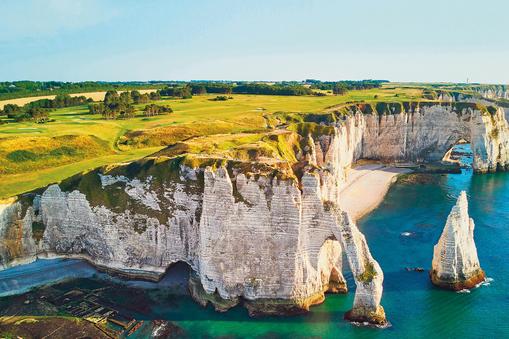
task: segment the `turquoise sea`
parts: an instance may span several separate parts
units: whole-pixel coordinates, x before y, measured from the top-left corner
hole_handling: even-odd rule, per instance
[[[398,183],[392,186],[382,204],[370,214],[359,222],[359,227],[366,237],[374,257],[379,261],[385,276],[382,304],[392,327],[385,329],[356,327],[343,320],[343,315],[352,306],[353,292],[346,295],[328,295],[323,305],[313,307],[311,312],[305,316],[251,319],[243,308],[237,307],[225,313],[218,313],[209,308],[202,308],[185,295],[172,298],[170,302],[160,300],[154,304],[147,318],[172,320],[176,324],[186,330],[190,337],[269,338],[509,338],[509,173],[473,175],[471,169],[465,169],[462,174],[436,175],[419,183]],[[440,235],[449,212],[461,190],[466,190],[469,198],[470,215],[476,223],[475,236],[480,262],[491,282],[468,293],[458,293],[436,289],[430,284],[427,271],[431,265],[433,247]],[[20,289],[31,280],[23,277],[18,268],[0,272],[0,293],[12,288],[12,280],[14,275]],[[90,268],[84,269],[85,264],[74,261],[64,261],[71,262],[65,270],[66,274],[78,276],[90,276]],[[33,275],[44,281],[41,275],[50,274],[52,269],[41,270],[41,266],[52,264],[36,262],[24,268],[29,278],[32,265],[38,273]],[[426,272],[406,271],[407,267],[424,267]],[[347,272],[346,277],[352,292],[354,288],[352,276]]]

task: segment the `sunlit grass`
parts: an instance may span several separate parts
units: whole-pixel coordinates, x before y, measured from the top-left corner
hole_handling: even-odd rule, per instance
[[[239,144],[238,140],[227,135],[242,133],[252,133],[244,138],[257,138],[256,134],[267,130],[267,120],[263,117],[279,111],[296,112],[319,112],[333,106],[351,102],[366,101],[385,101],[396,102],[418,100],[422,95],[422,90],[417,88],[389,88],[353,91],[341,96],[276,96],[254,95],[232,95],[233,99],[225,101],[210,101],[216,94],[196,96],[191,99],[163,99],[154,103],[169,106],[174,110],[172,114],[146,118],[140,115],[144,105],[136,105],[138,117],[126,120],[104,120],[100,115],[89,115],[87,105],[58,109],[50,113],[52,121],[43,125],[30,122],[11,122],[0,125],[0,197],[8,197],[58,181],[87,169],[117,162],[134,160],[152,153],[167,145],[199,136],[211,136],[199,145],[190,145],[203,151],[202,146],[209,142],[214,150],[225,151]],[[92,143],[90,138],[77,140],[88,140],[89,144],[82,147],[61,136],[90,136],[97,137],[98,142]],[[37,156],[15,152],[20,150],[28,150]],[[74,148],[77,152],[67,149],[62,146]],[[225,136],[215,137],[217,133]],[[240,140],[248,144],[247,140]]]

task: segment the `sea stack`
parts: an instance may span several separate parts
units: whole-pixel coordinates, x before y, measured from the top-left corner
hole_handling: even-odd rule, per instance
[[[339,232],[335,231],[336,237],[340,239],[344,248],[355,281],[356,287],[353,308],[345,314],[345,319],[353,322],[385,327],[388,323],[384,309],[380,304],[382,296],[384,275],[377,261],[373,258],[367,245],[366,239],[346,212],[337,209],[334,213],[336,215]]]
[[[444,229],[438,242],[434,247],[434,253],[430,275],[433,284],[441,288],[453,290],[471,289],[481,282],[485,280],[485,274],[480,266],[474,241],[474,220],[468,216],[468,203],[465,191],[462,191],[455,205],[452,209],[449,215]]]

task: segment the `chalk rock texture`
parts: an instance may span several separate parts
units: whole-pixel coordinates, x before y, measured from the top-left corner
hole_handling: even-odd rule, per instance
[[[413,107],[409,107],[407,111],[397,111],[401,108],[395,109],[394,114],[377,115],[373,114],[365,115],[365,131],[363,135],[361,158],[371,159],[415,161],[420,162],[439,161],[450,148],[463,139],[471,143],[473,155],[473,167],[476,172],[493,172],[499,169],[507,169],[509,165],[509,128],[503,109],[493,107],[489,110],[473,103],[454,103],[450,104],[421,105]]]
[[[456,204],[452,209],[449,215],[444,229],[438,242],[434,247],[434,254],[430,276],[433,284],[446,289],[459,290],[472,288],[485,279],[485,273],[481,268],[478,260],[477,251],[474,240],[474,220],[468,216],[468,203],[465,191],[462,191],[458,199]]]
[[[0,217],[2,234],[9,234],[0,241],[1,264],[5,267],[15,264],[15,259],[59,256],[85,259],[102,269],[124,274],[128,277],[158,278],[175,262],[187,262],[193,270],[190,286],[193,297],[203,305],[210,303],[219,311],[224,311],[242,302],[252,316],[294,314],[308,311],[310,306],[323,302],[325,293],[347,293],[347,288],[343,273],[342,254],[357,256],[349,261],[357,274],[354,280],[361,279],[363,269],[373,262],[364,239],[359,231],[347,233],[341,232],[346,217],[336,218],[334,203],[324,199],[320,178],[326,178],[331,173],[304,173],[300,181],[269,176],[248,176],[234,169],[225,167],[198,169],[183,167],[171,170],[172,159],[144,166],[162,176],[158,177],[139,172],[132,178],[95,171],[85,174],[72,183],[72,189],[67,192],[67,183],[52,185],[34,198],[24,215],[20,210],[28,202],[18,201],[2,205]],[[370,322],[371,310],[379,310],[383,276],[381,272],[369,285],[360,285],[353,309],[370,323],[383,324],[378,317]],[[44,226],[44,232],[39,239],[31,239],[31,233],[39,224]],[[26,241],[26,245],[10,248],[11,240],[19,239],[21,233]],[[356,229],[354,224],[350,222],[347,229]],[[377,293],[370,299],[368,293]],[[342,239],[343,235],[354,238]],[[131,193],[136,185],[136,194]]]
[[[372,324],[381,325],[385,325],[387,322],[384,309],[380,304],[383,289],[382,285],[384,277],[383,273],[377,261],[373,259],[364,236],[352,221],[348,214],[336,208],[334,211],[336,217],[338,228],[334,230],[337,238],[341,240],[343,246],[356,284],[356,290],[353,308],[345,314],[345,319],[361,323],[367,322]]]
[[[344,253],[353,273],[356,289],[353,308],[346,316],[350,320],[380,325],[386,322],[381,302],[383,275],[379,265],[372,257],[364,237],[338,204],[341,189],[351,165],[362,158],[390,161],[438,161],[460,138],[471,142],[474,156],[473,166],[477,173],[505,169],[509,164],[509,127],[501,109],[470,103],[429,103],[399,103],[355,104],[317,114],[302,115],[287,131],[288,121],[281,121],[280,132],[292,135],[285,148],[296,161],[292,163],[276,159],[256,159],[249,161],[231,158],[196,157],[188,164],[185,157],[159,155],[126,164],[93,170],[0,204],[0,267],[5,268],[40,258],[56,256],[85,259],[104,270],[110,270],[132,277],[158,280],[173,263],[186,262],[193,270],[190,287],[193,297],[202,304],[212,303],[217,310],[224,311],[242,302],[251,315],[301,313],[323,300],[326,292],[347,292],[342,257]]]
[[[493,85],[489,86],[486,86],[474,87],[474,91],[479,94],[483,97],[489,99],[509,99],[509,87],[506,85]]]

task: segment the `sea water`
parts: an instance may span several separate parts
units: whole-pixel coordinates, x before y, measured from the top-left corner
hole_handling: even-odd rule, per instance
[[[344,313],[351,308],[353,301],[354,282],[350,273],[345,274],[351,292],[346,295],[328,295],[322,305],[312,307],[309,314],[301,316],[252,319],[241,306],[224,313],[215,312],[211,307],[204,308],[193,302],[189,296],[179,296],[167,303],[162,299],[153,305],[149,319],[167,319],[186,330],[190,337],[271,338],[505,338],[509,337],[509,173],[474,175],[471,169],[464,169],[462,174],[434,175],[430,181],[418,182],[401,182],[392,186],[381,205],[357,224],[366,237],[372,253],[383,269],[385,278],[382,303],[392,327],[384,329],[357,327],[343,320]],[[461,190],[465,190],[468,194],[470,215],[475,221],[475,238],[480,262],[490,281],[467,294],[437,289],[430,282],[427,272],[431,265],[433,249],[442,231],[449,212]],[[75,267],[70,265],[64,268],[71,277]],[[411,270],[418,267],[425,268],[424,273]],[[90,275],[89,267],[79,274]],[[4,273],[0,272],[0,287]],[[466,144],[459,148],[468,149]]]

